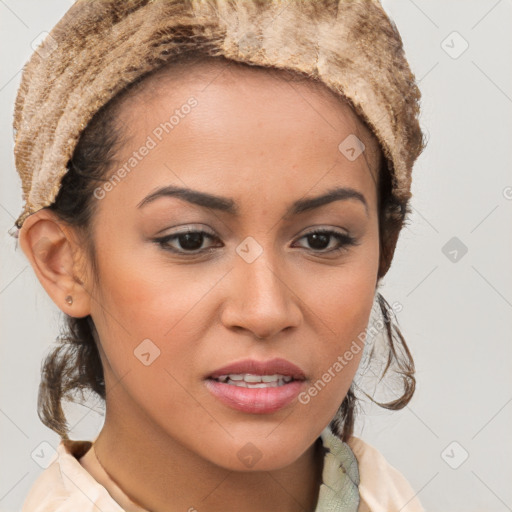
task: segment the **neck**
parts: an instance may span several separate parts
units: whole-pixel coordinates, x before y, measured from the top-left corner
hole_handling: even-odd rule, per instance
[[[107,405],[107,415],[104,427],[94,443],[94,449],[102,467],[131,500],[147,511],[156,512],[171,512],[184,511],[218,512],[226,510],[226,504],[236,503],[236,508],[248,512],[314,512],[318,499],[319,489],[322,479],[324,449],[319,438],[297,460],[285,467],[269,471],[233,471],[217,465],[193,452],[175,439],[146,422],[146,416],[142,410],[128,418],[125,411],[117,411]]]

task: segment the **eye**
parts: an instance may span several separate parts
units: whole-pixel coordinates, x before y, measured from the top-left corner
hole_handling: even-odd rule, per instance
[[[218,238],[208,232],[201,230],[194,230],[190,229],[181,232],[154,239],[154,241],[162,248],[169,251],[181,254],[190,254],[192,255],[210,251],[212,248],[203,249],[202,246],[205,238],[212,240],[218,240]],[[177,242],[181,248],[175,247],[170,243],[174,241]]]
[[[162,249],[179,254],[191,256],[213,251],[214,247],[203,248],[203,244],[206,239],[221,241],[216,236],[203,230],[197,230],[189,229],[184,231],[168,235],[154,239],[154,242],[158,244]],[[298,239],[307,239],[311,249],[315,252],[322,253],[336,253],[342,251],[347,251],[350,246],[360,245],[355,238],[347,234],[332,230],[320,229],[310,232]],[[337,241],[337,246],[329,248],[333,239]]]
[[[306,238],[308,242],[315,252],[328,253],[347,251],[349,247],[359,245],[355,238],[347,234],[332,230],[323,229],[319,229],[308,233],[299,239]],[[326,250],[329,246],[333,238],[338,241],[338,246],[330,249]]]

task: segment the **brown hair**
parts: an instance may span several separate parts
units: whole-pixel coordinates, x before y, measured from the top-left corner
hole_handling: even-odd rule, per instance
[[[47,208],[52,211],[65,223],[74,228],[82,236],[94,276],[98,277],[94,241],[90,230],[97,203],[94,199],[93,193],[99,182],[108,181],[108,173],[115,161],[116,150],[124,143],[123,134],[117,116],[122,100],[137,91],[147,78],[162,70],[167,71],[179,63],[194,64],[206,60],[217,59],[239,67],[247,67],[248,64],[230,61],[222,57],[212,57],[197,51],[191,51],[173,59],[163,67],[140,77],[126,87],[99,110],[84,129],[68,165],[55,201]],[[63,331],[57,339],[58,344],[48,354],[42,364],[42,375],[38,398],[38,414],[42,422],[64,439],[68,438],[69,429],[62,406],[64,400],[83,403],[83,392],[89,390],[105,401],[105,386],[103,370],[95,337],[95,328],[91,316],[77,318],[65,315],[65,325]],[[394,410],[404,408],[413,396],[415,384],[413,359],[397,324],[393,322],[394,313],[385,299],[378,293],[378,303],[385,322],[388,348],[387,360],[381,379],[392,366],[400,378],[403,389],[401,398],[385,403],[379,403],[363,391],[368,398],[381,407]],[[379,279],[382,274],[383,262],[389,262],[393,255],[396,240],[408,213],[408,200],[400,203],[392,193],[392,179],[386,158],[381,158],[378,173],[378,203],[380,252]],[[353,382],[330,425],[334,433],[344,441],[348,440],[353,433],[357,401]],[[312,80],[300,73],[264,67],[267,72],[271,71],[288,80]],[[82,393],[82,400],[76,398],[77,391]]]

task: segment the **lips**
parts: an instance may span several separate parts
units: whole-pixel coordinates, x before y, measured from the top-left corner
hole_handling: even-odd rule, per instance
[[[249,414],[269,414],[276,413],[283,408],[291,405],[299,393],[306,385],[306,377],[304,371],[296,365],[282,358],[275,358],[267,361],[260,361],[252,359],[247,359],[229,364],[217,369],[205,378],[205,385],[209,392],[227,407]],[[259,384],[254,384],[255,380],[266,381]],[[239,379],[243,375],[243,380]]]
[[[207,390],[226,407],[233,409],[246,414],[271,414],[276,413],[285,407],[292,406],[300,392],[305,388],[306,380],[293,380],[277,387],[253,388],[239,387],[235,385],[220,382],[212,378],[208,378],[204,381]]]
[[[287,360],[282,358],[275,358],[267,361],[260,361],[252,359],[247,359],[232,363],[221,368],[217,369],[207,376],[207,379],[217,379],[222,376],[233,374],[271,375],[275,374],[292,377],[295,380],[306,380],[305,374],[301,368]]]

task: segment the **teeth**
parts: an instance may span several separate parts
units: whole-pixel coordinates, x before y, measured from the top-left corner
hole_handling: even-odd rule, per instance
[[[247,374],[243,376],[243,380],[247,383],[260,383],[262,380],[262,376],[256,375]],[[231,374],[230,377],[231,379]]]
[[[292,376],[286,376],[277,374],[271,375],[236,374],[231,374],[227,375],[222,375],[215,379],[221,382],[241,387],[252,388],[261,388],[281,386],[293,380]]]

